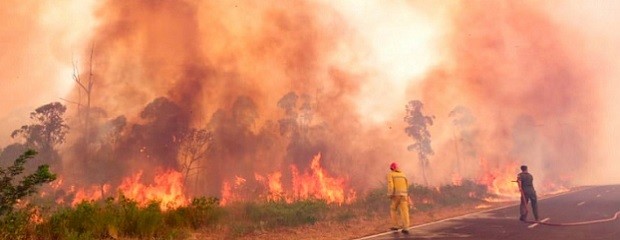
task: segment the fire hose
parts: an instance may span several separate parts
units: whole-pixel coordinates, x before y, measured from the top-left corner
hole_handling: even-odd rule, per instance
[[[614,216],[609,218],[603,219],[594,220],[577,222],[565,223],[554,223],[550,222],[532,221],[525,221],[528,223],[537,223],[541,225],[556,226],[572,226],[585,225],[599,223],[607,222],[616,220],[620,214],[620,211],[617,211],[614,215]]]
[[[555,223],[551,222],[533,221],[524,221],[527,223],[536,223],[541,225],[554,226],[573,226],[584,225],[600,223],[612,221],[616,220],[620,214],[620,211],[617,211],[612,217],[604,219],[600,219],[587,221],[574,222],[566,223]],[[511,182],[516,182],[518,183],[521,196],[521,201],[523,202],[527,202],[524,195],[523,190],[519,181],[513,181]],[[527,206],[525,209],[526,213],[527,211]]]

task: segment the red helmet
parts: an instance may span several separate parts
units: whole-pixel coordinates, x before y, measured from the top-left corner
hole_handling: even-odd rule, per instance
[[[392,162],[390,165],[390,169],[393,170],[399,169],[398,168],[398,164],[396,162]]]

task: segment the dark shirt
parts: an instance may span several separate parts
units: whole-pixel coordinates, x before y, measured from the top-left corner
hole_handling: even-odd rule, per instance
[[[524,188],[528,187],[529,188],[533,188],[533,177],[530,173],[526,172],[522,172],[518,174],[517,180],[521,182],[521,186]]]

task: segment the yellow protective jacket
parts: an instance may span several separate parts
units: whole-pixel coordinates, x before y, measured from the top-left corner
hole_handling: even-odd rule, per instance
[[[387,195],[390,196],[407,196],[408,194],[408,182],[406,177],[402,172],[398,171],[391,171],[387,176]]]

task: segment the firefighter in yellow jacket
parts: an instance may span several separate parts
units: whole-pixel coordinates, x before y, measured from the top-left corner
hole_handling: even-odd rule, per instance
[[[394,230],[401,229],[402,233],[409,234],[408,229],[410,222],[409,217],[408,194],[408,182],[406,176],[400,170],[396,163],[390,163],[390,171],[387,175],[387,196],[391,199],[390,212],[392,222],[393,226],[389,229]],[[399,223],[399,214],[400,216],[400,225]]]

